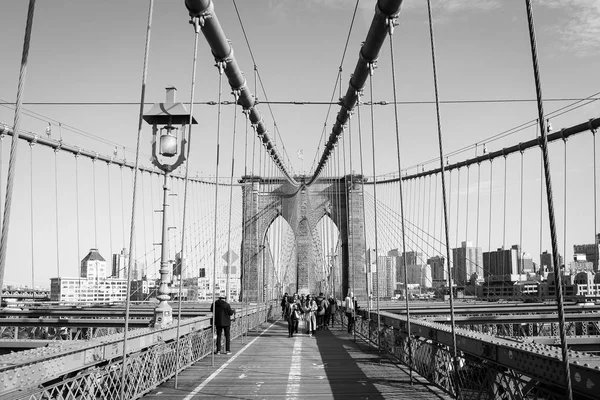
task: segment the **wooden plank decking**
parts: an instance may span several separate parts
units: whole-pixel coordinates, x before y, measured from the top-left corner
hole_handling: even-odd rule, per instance
[[[413,386],[409,384],[408,369],[392,363],[384,357],[380,360],[377,352],[359,340],[355,343],[352,336],[338,326],[328,331],[319,331],[313,339],[302,332],[290,339],[287,334],[287,323],[283,320],[262,324],[257,330],[250,333],[242,345],[240,337],[232,341],[232,355],[215,355],[215,365],[211,367],[211,356],[204,359],[182,372],[178,379],[178,389],[174,388],[173,379],[144,397],[150,398],[171,399],[378,399],[446,399],[450,397],[426,382],[423,378],[415,376]]]

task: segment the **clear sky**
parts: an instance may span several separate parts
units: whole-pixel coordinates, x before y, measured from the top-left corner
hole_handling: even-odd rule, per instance
[[[24,97],[25,103],[133,103],[109,105],[26,104],[25,109],[36,113],[37,117],[22,116],[22,129],[42,134],[49,121],[53,123],[53,138],[61,133],[64,141],[105,154],[112,154],[115,145],[135,148],[140,90],[148,2],[140,0],[79,1],[71,0],[37,1]],[[533,100],[535,96],[524,0],[456,0],[433,2],[440,97],[445,101],[520,99]],[[355,0],[237,0],[237,4],[268,98],[273,101],[330,101],[354,9]],[[546,113],[573,102],[551,100],[584,98],[599,92],[600,46],[600,3],[593,0],[550,0],[533,2]],[[413,166],[435,158],[438,152],[426,1],[405,0],[393,38],[399,101],[424,103],[399,105],[402,166]],[[193,45],[193,33],[183,1],[155,0],[148,74],[147,103],[162,102],[166,85],[178,87],[178,101],[189,102]],[[473,144],[537,117],[535,102],[443,104],[441,115],[446,153]],[[272,105],[275,119],[295,171],[302,170],[302,161],[295,156],[301,148],[305,154],[304,169],[309,171],[325,124],[327,137],[338,109],[322,105]],[[590,209],[591,135],[569,140],[568,171],[570,189],[579,193],[567,202],[581,219],[569,224],[573,237],[568,243],[591,242]],[[15,99],[28,1],[2,0],[0,48],[2,52],[0,100],[14,103]],[[217,106],[197,105],[194,113],[200,124],[194,129],[190,163],[193,174],[214,175]],[[392,105],[375,108],[376,175],[397,172]],[[232,41],[236,57],[254,93],[253,65],[232,1],[221,0],[214,7],[227,37]],[[342,81],[344,93],[374,12],[375,0],[361,0],[342,68]],[[209,47],[200,36],[195,102],[216,101],[218,97],[218,76]],[[374,78],[374,101],[392,101],[389,42],[385,42]],[[234,106],[225,106],[221,118],[221,175],[229,175]],[[555,130],[600,116],[600,105],[596,102],[552,119]],[[552,151],[557,207],[561,207],[563,170],[562,143]],[[486,145],[490,151],[533,138],[537,130],[531,128]],[[538,154],[530,154],[527,186],[539,188],[539,165]],[[236,147],[237,176],[243,174],[244,146],[241,140]],[[43,175],[53,157],[39,155],[33,169]],[[364,153],[371,152],[366,108],[363,123]],[[142,162],[148,164],[150,130],[144,129]],[[0,107],[0,122],[12,124],[13,112],[10,107]],[[273,120],[265,104],[258,106],[268,127],[272,132]],[[22,146],[19,168],[24,175],[28,170],[27,150]],[[53,180],[40,178],[35,187],[52,192]],[[7,269],[7,281],[20,281],[18,268]],[[452,163],[475,155],[475,149],[449,158]],[[67,125],[102,139],[102,142],[69,130]],[[74,173],[65,160],[62,175],[71,177]],[[8,145],[3,145],[3,168],[6,172]],[[50,274],[40,273],[39,284],[45,284]],[[223,99],[233,99],[224,82]],[[244,123],[238,123],[238,137],[243,137]],[[365,163],[367,176],[373,174],[370,161]],[[358,159],[358,146],[353,142],[353,159]],[[266,98],[259,86],[258,100]],[[519,168],[516,158],[510,168]],[[60,133],[56,121],[64,124]],[[534,198],[539,205],[539,189]],[[18,252],[11,251],[13,262]],[[45,202],[40,194],[39,207]],[[12,246],[23,245],[17,239]]]

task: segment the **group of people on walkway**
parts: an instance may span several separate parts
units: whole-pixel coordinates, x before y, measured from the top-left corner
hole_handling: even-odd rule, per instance
[[[331,294],[327,297],[320,293],[316,297],[310,294],[300,296],[296,293],[292,295],[285,293],[281,301],[282,316],[288,323],[288,337],[292,337],[298,333],[300,322],[304,326],[300,329],[305,329],[309,337],[315,337],[317,330],[326,330],[335,325],[338,308],[337,300]],[[231,354],[230,326],[233,318],[235,321],[235,311],[224,297],[219,297],[211,307],[209,311],[213,312],[217,338],[215,354]],[[354,326],[355,314],[359,307],[353,293],[349,292],[342,305],[348,320],[348,333],[351,333]],[[221,345],[222,333],[225,337],[225,347],[224,352]]]
[[[299,324],[305,325],[306,333],[313,338],[317,331],[329,329],[329,326],[334,326],[335,322],[335,317],[338,307],[336,299],[332,296],[327,297],[320,293],[317,297],[310,294],[304,295],[299,295],[296,293],[292,295],[285,293],[281,300],[282,316],[288,323],[288,337],[292,337],[298,333]]]

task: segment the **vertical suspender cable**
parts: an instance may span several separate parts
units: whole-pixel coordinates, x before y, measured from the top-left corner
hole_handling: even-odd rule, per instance
[[[230,293],[230,280],[231,272],[230,274],[231,264],[231,234],[232,218],[233,184],[233,180],[235,165],[235,149],[237,126],[237,113],[234,109],[234,117],[232,145],[232,151],[231,170],[229,186],[229,206],[228,229],[228,249],[227,264],[226,291],[226,295],[227,301],[229,301]],[[239,92],[234,90],[234,95],[236,105],[238,103]]]
[[[31,235],[30,239],[31,259],[31,266],[32,270],[31,274],[32,284],[32,292],[35,300],[35,265],[34,250],[35,246],[34,235],[34,203],[33,188],[34,190],[33,179],[34,176],[33,171],[33,149],[34,143],[33,141],[29,143],[30,149],[30,213],[30,231]]]
[[[469,217],[469,196],[470,174],[470,165],[468,165],[467,168],[466,190],[466,203],[465,224],[465,240],[468,240]]]
[[[4,214],[0,242],[0,299],[1,297],[1,290],[3,286],[6,263],[6,258],[10,219],[12,198],[19,139],[20,116],[22,103],[29,51],[35,4],[35,0],[30,0],[29,2],[27,19],[18,85],[15,112],[13,126],[14,133],[12,138],[7,179],[6,195],[4,207]]]
[[[112,219],[111,195],[111,185],[110,168],[112,161],[107,163],[107,171],[108,193],[108,211],[109,233],[109,248],[111,263],[111,276],[112,274],[112,269],[114,269],[113,246],[112,248],[113,242]]]
[[[564,149],[564,191],[563,214],[563,254],[566,259],[567,245],[567,197],[567,155],[567,139],[563,137]]]
[[[92,170],[93,179],[92,177],[93,191],[93,196],[94,230],[94,240],[95,248],[98,249],[97,232],[97,224],[98,226],[97,215],[96,182],[96,159],[94,159],[96,158],[92,159]]]
[[[155,232],[156,234],[155,223],[154,198],[153,194],[154,190],[153,180],[154,176],[154,171],[150,175],[150,194],[152,222],[152,240],[153,244],[156,243]],[[156,245],[153,245],[153,257],[152,257],[154,268],[154,275],[157,275],[157,265],[158,259],[156,253]]]
[[[493,159],[490,159],[490,177],[489,200],[489,210],[488,233],[488,268],[487,291],[487,295],[488,301],[490,296],[490,287],[491,289],[490,282],[492,277],[491,258],[491,245],[492,223],[492,204],[493,198],[492,194],[493,188]]]
[[[57,271],[57,276],[60,277],[60,255],[59,251],[60,247],[59,245],[60,241],[59,230],[59,210],[58,187],[58,170],[57,161],[58,147],[54,151],[54,159],[55,181],[55,218],[56,240],[56,249]]]
[[[540,213],[539,218],[540,216],[540,230],[539,237],[540,239],[539,244],[540,248],[539,253],[542,254],[543,244],[543,209],[544,181],[543,177],[544,173],[543,164],[543,153],[540,147],[540,208],[539,206]],[[536,138],[538,137],[537,133],[538,125],[536,125]]]
[[[211,366],[214,366],[215,342],[214,338],[216,333],[215,328],[215,316],[216,312],[215,301],[216,276],[217,252],[217,239],[218,217],[218,195],[219,187],[218,183],[219,177],[219,165],[220,143],[221,104],[222,90],[222,78],[225,66],[223,62],[217,62],[217,67],[219,71],[219,86],[217,120],[216,157],[215,170],[215,192],[214,196],[215,200],[214,209],[214,227],[213,250],[213,263],[212,286],[212,302],[211,304],[213,308],[212,317],[212,332],[211,341],[212,345],[211,360]]]
[[[242,255],[240,263],[241,285],[241,296],[239,300],[242,302],[242,313],[243,319],[240,321],[241,329],[240,339],[242,344],[244,343],[244,325],[247,318],[245,313],[245,305],[247,297],[245,282],[246,282],[246,276],[245,265],[247,261],[245,257],[241,251]],[[247,176],[248,172],[248,112],[244,112],[245,116],[245,131],[244,166],[244,175]],[[246,225],[245,214],[242,209],[242,244],[245,240]],[[244,193],[242,193],[242,207],[244,207],[244,202],[248,200],[244,197]]]
[[[432,63],[434,86],[436,105],[436,112],[441,173],[441,180],[444,218],[446,249],[448,272],[449,293],[450,305],[451,327],[452,334],[454,370],[456,382],[455,383],[456,397],[461,398],[459,382],[458,381],[458,371],[459,363],[458,359],[455,327],[454,304],[454,297],[452,287],[452,279],[450,267],[450,247],[449,238],[448,215],[448,206],[446,200],[445,175],[444,155],[442,141],[442,136],[440,114],[438,85],[437,80],[437,73],[435,51],[431,5],[431,0],[427,0],[432,59]]]
[[[148,267],[147,234],[146,218],[145,195],[144,178],[144,174],[143,170],[140,170],[139,175],[141,190],[142,206],[142,210],[143,242],[143,253],[145,268],[147,269]],[[174,217],[172,221],[176,221]],[[140,277],[135,277],[136,280]],[[174,210],[174,207],[171,208]]]
[[[199,21],[199,17],[192,17],[190,22],[194,28],[194,42],[192,76],[190,100],[190,113],[188,125],[188,137],[184,183],[184,191],[181,234],[181,255],[180,260],[181,264],[179,289],[178,298],[178,308],[177,331],[176,362],[174,387],[177,388],[178,384],[178,377],[180,350],[180,331],[182,315],[182,298],[183,276],[184,268],[187,267],[186,259],[187,255],[185,248],[187,208],[188,200],[189,169],[190,161],[190,155],[192,132],[195,89],[196,68],[197,58],[197,50],[198,38],[200,30]]]
[[[524,153],[521,149],[520,154],[521,154],[520,163],[520,214],[519,227],[520,231],[519,242],[519,248],[522,249],[523,235],[523,196],[524,170],[523,166],[524,162]],[[519,274],[523,273],[523,257],[521,257],[520,269]]]
[[[0,134],[0,200],[2,197],[2,174],[3,158],[4,160],[3,153],[3,140],[5,136],[3,133],[1,136]],[[0,214],[2,214],[3,209],[3,205],[1,200],[0,202]],[[2,229],[2,218],[0,218],[0,233]]]
[[[122,231],[122,248],[125,249],[126,247],[126,242],[125,221],[124,200],[125,194],[124,196],[123,175],[123,165],[121,165],[120,168],[120,175],[121,197],[121,209]]]
[[[380,341],[381,337],[381,319],[379,303],[379,289],[380,273],[379,262],[377,254],[378,250],[378,230],[377,195],[376,174],[375,141],[374,115],[373,98],[373,73],[376,66],[374,62],[368,64],[369,70],[370,101],[371,127],[372,155],[373,180],[374,214],[374,235],[375,257],[375,263],[377,274],[377,279],[376,283],[377,291],[376,303],[377,315],[377,345],[379,356],[380,354],[379,361],[381,364],[381,345]]]
[[[346,235],[347,239],[351,234],[350,219],[350,188],[348,185],[347,173],[346,168],[346,152],[345,139],[342,135],[340,138],[342,143],[341,150],[343,155],[342,156],[344,191],[344,196],[346,200],[346,212],[344,217],[346,224]],[[349,268],[349,273],[352,272],[352,278],[349,284],[351,286],[353,294],[355,293],[355,272],[350,241],[347,241],[348,256]]]
[[[405,277],[404,282],[406,313],[406,326],[408,354],[409,378],[411,387],[413,383],[412,346],[411,330],[410,321],[410,306],[408,296],[407,270],[406,255],[406,243],[403,192],[403,182],[400,175],[398,182],[398,186],[400,202],[400,212],[401,226],[403,263],[402,267]],[[395,131],[397,150],[397,163],[399,174],[402,169],[400,150],[399,127],[399,122],[397,100],[397,95],[394,52],[393,43],[393,35],[395,18],[389,18],[387,22],[388,24],[388,31],[390,42],[391,68],[392,76],[392,85],[394,104],[394,113]]]
[[[79,154],[76,154],[75,156],[76,188],[76,223],[77,245],[77,263],[78,267],[79,287],[78,302],[82,301],[81,300],[81,270],[80,266],[81,264],[80,249],[80,219],[79,196],[79,182],[78,175],[79,177],[78,166],[78,160]]]
[[[146,83],[150,41],[151,26],[154,0],[149,0],[149,8],[147,24],[142,77],[137,137],[135,163],[133,174],[132,205],[129,250],[129,256],[127,272],[126,306],[123,345],[121,388],[120,396],[122,400],[128,398],[126,391],[127,357],[127,344],[129,324],[130,303],[131,277],[131,272],[135,261],[133,253],[134,249],[135,233],[135,221],[137,186],[142,125],[143,117],[143,110],[145,99]]]
[[[595,249],[595,272],[598,273],[600,265],[599,261],[597,231],[597,192],[596,169],[596,129],[592,129],[593,141],[593,180],[594,216],[594,227]]]
[[[457,174],[457,205],[456,210],[457,208],[456,222],[457,220],[456,228],[456,232],[455,243],[457,248],[458,248],[459,240],[459,216],[460,196],[460,169],[458,169]],[[459,268],[455,265],[455,269]]]
[[[503,265],[507,265],[506,262],[506,252],[504,251],[506,248],[506,209],[507,187],[507,158],[504,154],[504,176],[503,199],[503,240],[502,244],[503,250],[502,257],[503,255]],[[522,258],[522,254],[518,254],[519,259]]]
[[[357,93],[357,112],[358,128],[359,148],[360,170],[361,177],[363,177],[363,181],[364,183],[364,168],[363,159],[362,136],[362,128],[360,108],[361,93]],[[369,287],[369,281],[372,280],[369,257],[365,253],[365,267],[367,279],[367,308],[370,316],[370,314],[372,307],[372,281],[371,283],[371,287]],[[363,230],[364,244],[365,252],[368,252],[367,241],[365,199],[364,195],[365,189],[363,184],[362,192],[362,208]]]
[[[479,247],[479,233],[480,211],[480,191],[481,165],[479,161],[477,164],[478,169],[477,174],[477,198],[476,221],[476,244],[475,246],[477,250]],[[477,271],[482,273],[483,269],[483,265],[477,267]],[[482,278],[479,275],[478,278]]]
[[[348,218],[349,232],[352,225],[351,220],[350,214],[351,206],[351,191],[353,191],[353,176],[354,174],[352,160],[352,131],[350,122],[351,122],[349,117],[348,124],[348,130],[349,152],[349,162],[350,184],[347,190],[347,196],[348,202],[347,206],[348,210]],[[353,291],[355,286],[355,276],[356,270],[354,256],[355,242],[354,244],[355,234],[353,228],[352,230],[351,251],[352,258],[351,258],[353,278]],[[365,281],[365,285],[366,285],[368,281]]]
[[[566,338],[565,322],[563,302],[563,295],[562,280],[559,262],[559,258],[554,210],[552,186],[550,168],[550,163],[547,146],[547,137],[544,112],[543,107],[543,100],[537,54],[534,24],[531,5],[531,0],[525,0],[527,15],[534,76],[536,91],[538,114],[541,138],[540,144],[542,149],[545,177],[549,221],[553,255],[556,290],[556,295],[558,306],[559,326],[562,355],[564,365],[567,394],[569,400],[573,399],[567,343]]]

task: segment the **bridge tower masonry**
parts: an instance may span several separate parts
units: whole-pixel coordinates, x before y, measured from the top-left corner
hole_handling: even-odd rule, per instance
[[[363,301],[367,296],[364,230],[363,197],[363,178],[355,175],[335,179],[331,178],[321,179],[309,186],[302,183],[304,177],[296,177],[301,185],[295,186],[282,179],[271,179],[254,176],[246,176],[241,179],[243,194],[243,224],[242,259],[243,293],[244,299],[251,301],[266,301],[267,288],[275,284],[272,264],[265,262],[268,252],[265,238],[269,227],[279,215],[287,221],[295,236],[297,257],[295,273],[288,274],[288,281],[283,284],[291,284],[300,293],[317,293],[322,290],[320,284],[323,277],[321,273],[325,267],[316,249],[316,227],[321,218],[329,216],[340,231],[342,259],[341,271],[334,271],[335,293],[337,297],[345,297],[350,290]]]

